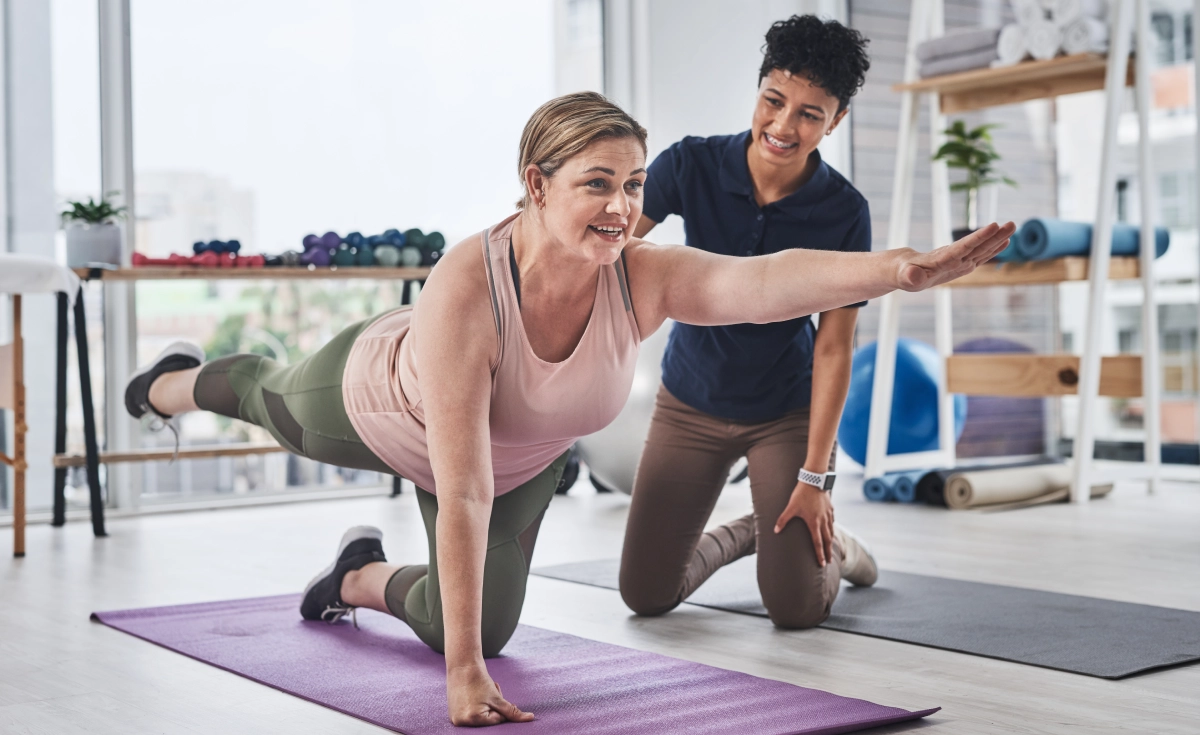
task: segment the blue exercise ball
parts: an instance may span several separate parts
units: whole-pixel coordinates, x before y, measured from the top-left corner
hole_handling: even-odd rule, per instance
[[[938,381],[942,372],[940,359],[934,347],[916,340],[901,338],[898,342],[888,445],[888,454],[931,451],[939,448]],[[876,351],[876,342],[857,349],[853,358],[850,386],[838,432],[838,441],[844,451],[859,464],[865,464]],[[955,439],[962,435],[967,412],[967,401],[964,395],[954,395]]]

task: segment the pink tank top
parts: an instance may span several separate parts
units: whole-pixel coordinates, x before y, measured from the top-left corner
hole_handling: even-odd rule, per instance
[[[497,495],[510,491],[536,476],[578,439],[608,425],[623,408],[631,388],[640,340],[621,261],[599,270],[595,300],[589,322],[574,352],[562,362],[548,363],[537,357],[527,341],[509,262],[514,215],[482,234],[482,249],[489,282],[499,348],[491,364],[492,387],[489,423],[494,484]],[[345,366],[342,394],[349,419],[364,443],[396,472],[427,491],[437,493],[429,459],[424,414],[412,340],[405,338],[410,334],[413,310],[406,307],[379,318],[356,339]]]

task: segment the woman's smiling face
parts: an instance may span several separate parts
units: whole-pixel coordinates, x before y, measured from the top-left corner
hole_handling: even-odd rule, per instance
[[[549,234],[563,247],[580,259],[600,265],[614,263],[631,237],[642,211],[642,189],[646,180],[645,154],[638,139],[629,138],[601,138],[563,163],[553,177],[546,179],[534,168],[526,174],[534,200]]]
[[[824,136],[833,130],[845,115],[846,110],[839,111],[839,100],[801,74],[794,75],[774,68],[760,83],[757,102],[752,121],[752,141],[747,152],[769,165],[802,169]]]

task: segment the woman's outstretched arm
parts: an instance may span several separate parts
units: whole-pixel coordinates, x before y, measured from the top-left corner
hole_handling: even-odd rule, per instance
[[[793,249],[765,256],[746,258],[717,255],[693,248],[637,242],[626,249],[635,309],[643,339],[653,333],[666,318],[700,326],[783,321],[875,298],[895,290],[920,291],[966,275],[1002,250],[1016,227],[1012,222],[1002,225],[993,223],[948,246],[924,253],[905,248],[865,253],[851,253],[804,249]]]

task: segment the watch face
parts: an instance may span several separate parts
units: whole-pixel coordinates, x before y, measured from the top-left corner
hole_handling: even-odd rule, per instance
[[[826,475],[824,484],[823,489],[827,491],[831,490],[833,488],[836,476],[835,473],[830,472]]]

